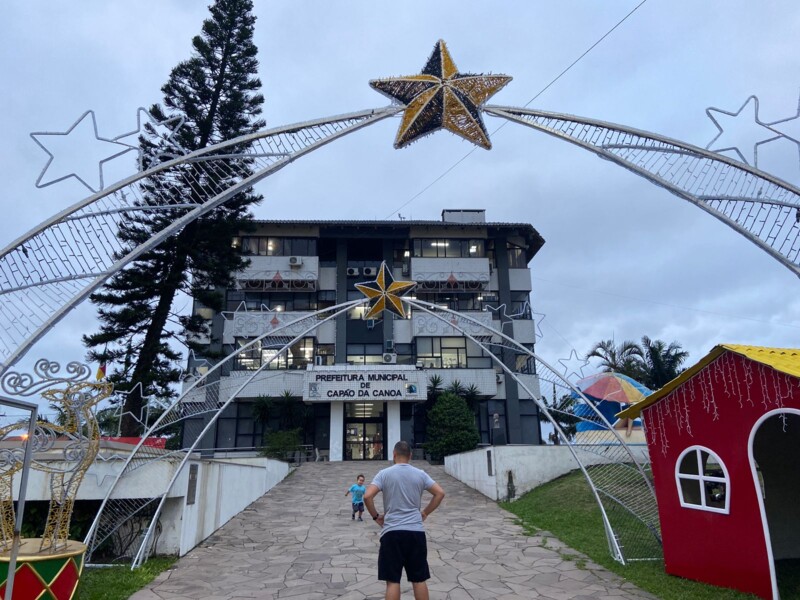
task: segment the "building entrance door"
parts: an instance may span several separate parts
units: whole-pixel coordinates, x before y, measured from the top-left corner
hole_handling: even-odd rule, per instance
[[[385,443],[385,404],[381,402],[373,403],[345,403],[344,460],[386,460]]]

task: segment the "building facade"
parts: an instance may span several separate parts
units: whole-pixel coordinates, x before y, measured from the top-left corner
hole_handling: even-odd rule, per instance
[[[194,312],[209,320],[210,334],[205,340],[207,355],[190,359],[189,369],[202,372],[213,356],[228,356],[258,336],[267,335],[257,346],[241,351],[219,376],[220,402],[248,376],[273,359],[229,405],[199,445],[209,450],[251,452],[263,445],[264,432],[300,425],[306,447],[333,460],[388,459],[392,445],[403,438],[418,447],[425,441],[425,401],[431,380],[446,388],[456,383],[476,396],[476,414],[482,443],[539,444],[539,414],[533,399],[497,366],[492,354],[522,377],[532,394],[540,394],[533,360],[500,344],[500,331],[532,350],[536,339],[530,304],[531,278],[528,263],[545,242],[531,224],[486,222],[484,210],[444,210],[440,221],[258,221],[253,229],[233,239],[233,245],[251,261],[248,267],[235,275],[236,285],[225,291],[225,310],[219,313],[198,305]],[[423,311],[408,310],[404,320],[384,312],[379,319],[364,319],[368,305],[356,306],[328,320],[322,316],[312,332],[284,326],[314,312],[363,297],[354,284],[374,280],[383,261],[396,279],[418,283],[408,296],[456,311],[480,322],[485,328],[449,315],[451,324]],[[209,417],[198,416],[185,422],[183,433],[185,447],[196,438]],[[273,399],[267,417],[253,417],[264,397]],[[276,357],[280,348],[299,336],[286,352]],[[473,341],[454,326],[466,325]]]

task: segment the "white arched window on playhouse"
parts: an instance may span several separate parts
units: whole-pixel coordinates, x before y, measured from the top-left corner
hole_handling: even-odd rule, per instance
[[[700,446],[691,446],[682,452],[677,461],[675,473],[680,502],[682,507],[699,510],[728,514],[730,499],[730,481],[726,467],[718,455],[706,447]]]

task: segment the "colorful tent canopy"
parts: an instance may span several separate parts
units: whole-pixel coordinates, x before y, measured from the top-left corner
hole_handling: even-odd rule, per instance
[[[617,420],[616,414],[632,403],[641,401],[653,392],[639,382],[623,374],[612,372],[605,372],[589,376],[578,381],[575,386],[590,400],[594,402],[596,407],[610,424],[614,424]],[[595,414],[591,407],[583,404],[579,404],[573,407],[573,412],[576,416],[590,418]],[[602,425],[588,421],[584,421],[577,424],[577,431],[601,430],[606,428]],[[573,398],[578,396],[573,393]]]

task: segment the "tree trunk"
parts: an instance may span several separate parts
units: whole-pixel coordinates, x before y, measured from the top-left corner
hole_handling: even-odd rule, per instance
[[[139,421],[144,403],[143,392],[147,384],[147,371],[158,358],[161,339],[176,293],[180,288],[187,265],[189,246],[195,228],[190,223],[177,237],[177,248],[175,257],[161,286],[159,300],[144,338],[131,379],[132,388],[124,403],[121,424],[121,435],[127,437],[136,437],[142,434],[143,426]]]

